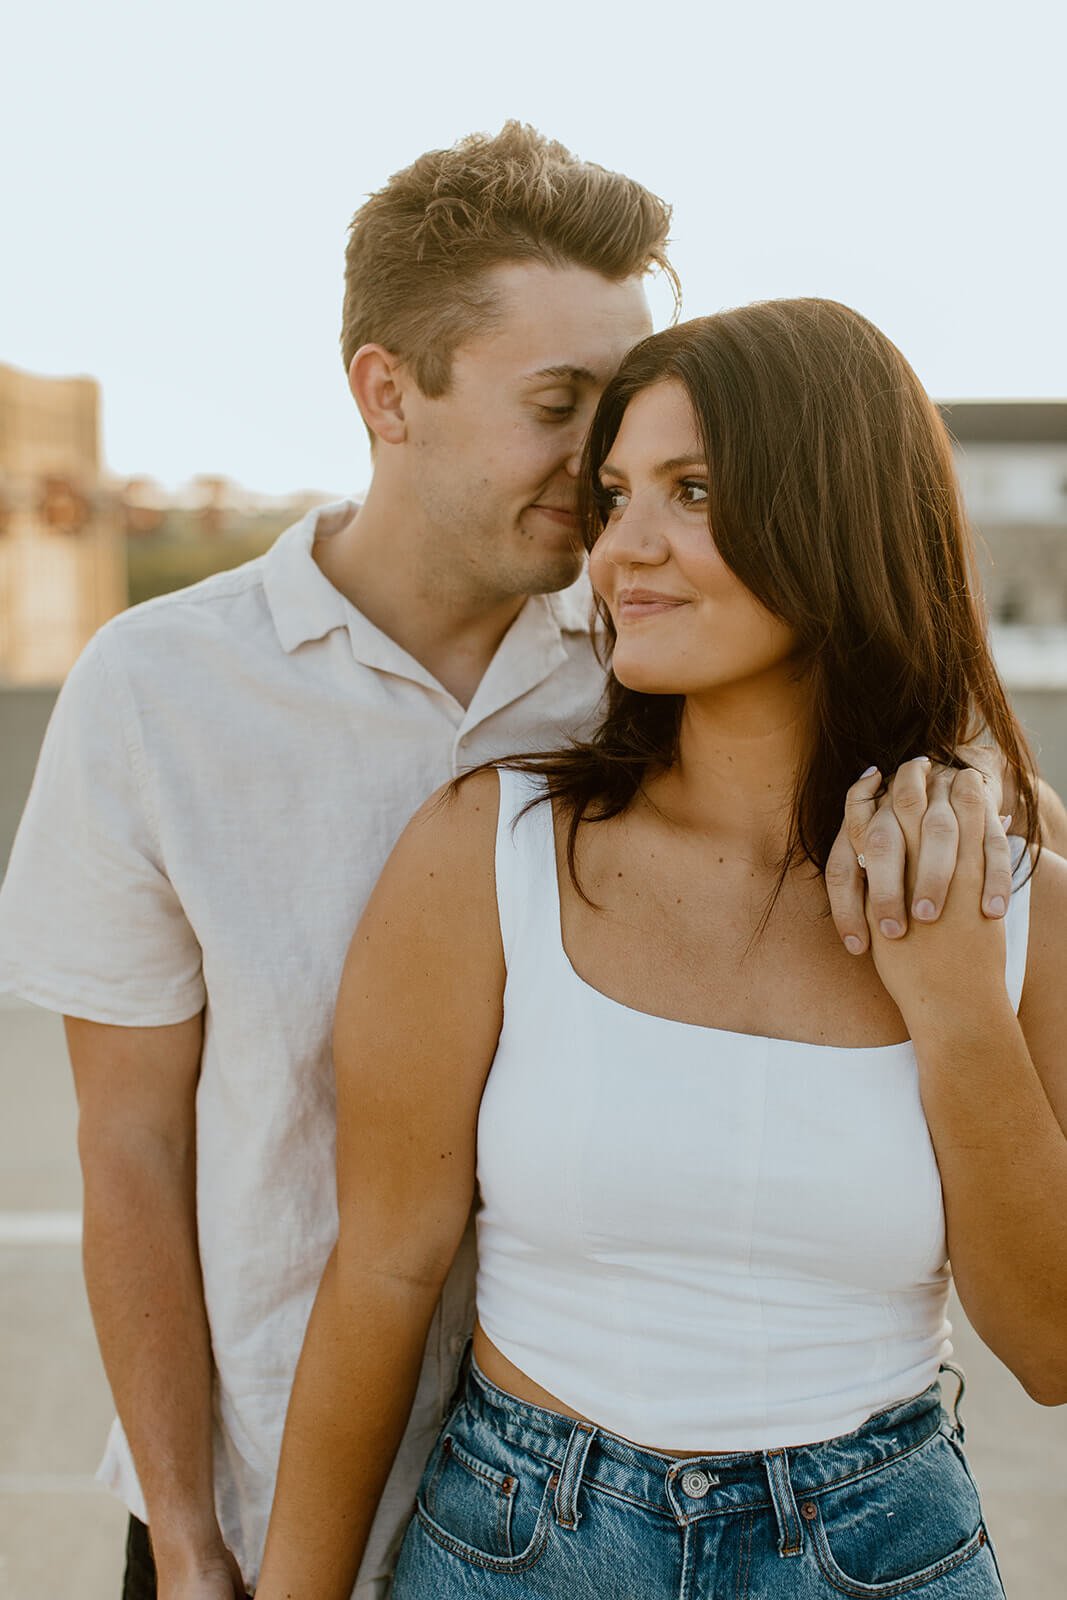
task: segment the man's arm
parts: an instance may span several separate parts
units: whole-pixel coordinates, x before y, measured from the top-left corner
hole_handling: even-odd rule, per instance
[[[224,1545],[215,1514],[212,1454],[212,1354],[199,1265],[195,1201],[195,1098],[202,1043],[202,1017],[173,1025],[148,1028],[110,1026],[68,1017],[65,1022],[79,1105],[79,1147],[84,1183],[84,1266],[91,1309],[108,1378],[145,1495],[159,1582],[159,1600],[233,1600],[244,1592],[234,1560]]]

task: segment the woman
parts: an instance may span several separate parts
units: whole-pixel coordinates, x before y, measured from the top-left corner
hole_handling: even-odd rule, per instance
[[[1067,1068],[1064,1063],[1067,867],[1037,850],[1033,772],[987,651],[948,443],[935,411],[902,356],[867,321],[833,302],[784,300],[672,328],[636,347],[604,394],[586,451],[585,494],[591,575],[614,654],[606,717],[591,745],[473,776],[415,820],[398,845],[355,936],[342,986],[337,1023],[340,1239],[321,1289],[297,1380],[260,1595],[346,1596],[411,1398],[433,1305],[480,1189],[478,1311],[471,1371],[428,1465],[397,1570],[394,1598],[757,1595],[1002,1595],[978,1500],[935,1384],[947,1343],[948,1264],[976,1329],[1041,1402],[1067,1400]],[[979,913],[988,802],[980,773],[949,769],[932,780],[930,805],[899,817],[913,847],[922,828],[957,828],[960,863],[941,920],[895,940],[871,920],[870,955],[853,961],[832,933],[821,876],[843,799],[863,819],[886,771],[921,752],[945,762],[978,731],[993,737],[1015,782],[1015,893],[1003,922]],[[299,1584],[285,1583],[287,1547],[300,1540]]]

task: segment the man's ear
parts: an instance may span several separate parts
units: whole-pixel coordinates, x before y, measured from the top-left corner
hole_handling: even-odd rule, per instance
[[[357,349],[348,370],[349,387],[366,425],[375,437],[389,444],[403,443],[408,435],[403,407],[404,377],[399,360],[381,345],[369,343]]]

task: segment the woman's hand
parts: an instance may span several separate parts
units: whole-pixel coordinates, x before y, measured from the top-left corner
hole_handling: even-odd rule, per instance
[[[950,1026],[964,1012],[972,1019],[984,1008],[1006,1006],[1004,917],[1011,886],[1010,849],[988,778],[978,770],[936,768],[922,784],[910,780],[918,775],[902,769],[891,793],[889,807],[875,810],[854,836],[871,884],[865,905],[871,952],[880,978],[913,1033],[944,1022]],[[908,936],[902,938],[896,920],[885,918],[876,885],[888,862],[896,867],[900,837],[903,847],[904,892],[914,912]],[[916,888],[922,846],[936,841],[937,854],[956,863],[950,879]],[[870,803],[862,794],[880,781],[876,773],[852,787],[849,803],[858,809]],[[928,897],[936,892],[941,905]],[[925,763],[908,763],[914,770]]]
[[[911,923],[932,923],[940,917],[957,865],[958,826],[948,797],[958,769],[938,767],[924,757],[903,764],[888,782],[873,768],[853,784],[846,797],[844,822],[826,863],[825,880],[831,911],[838,932],[850,954],[865,955],[870,945],[868,908],[881,934],[889,940],[903,938]],[[971,747],[967,754],[986,780],[988,799],[984,879],[977,888],[976,901],[986,918],[1003,917],[1010,895],[1011,876],[1010,859],[997,815],[1002,777],[1001,765],[986,748]],[[857,862],[864,855],[865,869]]]
[[[948,1250],[957,1289],[973,1326],[1037,1400],[1051,1405],[1067,1402],[1067,1231],[1067,1070],[1062,1040],[1067,1036],[1067,864],[1053,855],[1040,855],[1030,885],[1028,960],[1017,1017],[1005,981],[1005,924],[984,914],[980,898],[992,858],[994,872],[1007,882],[1011,855],[990,787],[976,770],[932,771],[926,808],[891,805],[894,826],[904,840],[908,860],[913,862],[925,827],[944,831],[957,863],[937,922],[914,920],[903,938],[884,935],[872,893],[866,907],[871,953],[882,982],[898,1006],[914,1045],[922,1104],[938,1163],[944,1199]],[[857,843],[871,873],[871,841],[879,837],[884,808],[857,831]],[[873,798],[877,776],[867,780]]]

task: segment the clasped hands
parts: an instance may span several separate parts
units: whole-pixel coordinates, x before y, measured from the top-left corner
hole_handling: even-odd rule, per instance
[[[997,753],[984,747],[969,747],[965,753],[972,764],[961,768],[943,767],[923,757],[904,763],[889,782],[873,768],[850,787],[846,800],[844,823],[827,860],[825,878],[834,924],[850,954],[861,956],[875,944],[904,940],[911,924],[937,924],[954,889],[954,901],[966,900],[963,911],[996,922],[1004,916],[1011,896],[1012,859],[1005,830],[1010,818],[1001,817],[1002,769]]]

